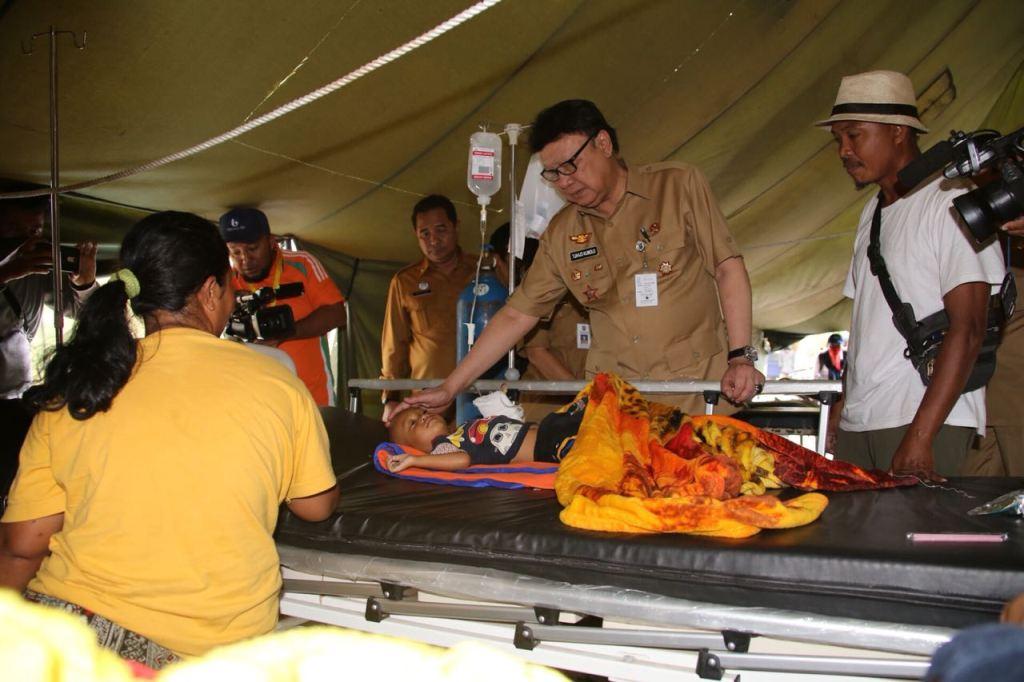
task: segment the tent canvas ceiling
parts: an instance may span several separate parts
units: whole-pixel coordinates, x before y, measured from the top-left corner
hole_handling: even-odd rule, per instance
[[[837,161],[829,134],[811,125],[828,114],[841,75],[879,68],[897,69],[912,75],[933,133],[921,141],[928,147],[955,129],[975,129],[988,115],[1024,63],[1024,4],[1018,0],[849,0],[506,0],[468,23],[310,106],[194,157],[80,193],[103,202],[70,202],[66,230],[116,239],[132,212],[116,206],[192,211],[213,219],[231,205],[257,205],[266,211],[276,232],[291,233],[328,249],[362,258],[407,262],[419,256],[409,225],[409,210],[419,196],[441,191],[459,202],[462,244],[471,249],[478,239],[473,197],[464,185],[467,137],[482,124],[528,123],[540,108],[570,96],[594,99],[618,131],[625,159],[633,163],[677,159],[703,168],[745,253],[754,288],[755,324],[760,328],[812,331],[845,327],[849,317],[841,295],[858,212],[871,191],[855,189]],[[236,0],[56,1],[0,0],[0,177],[49,183],[47,39],[36,39],[34,53],[22,55],[22,43],[50,27],[89,33],[86,50],[75,50],[66,35],[60,42],[61,184],[84,181],[184,149],[298,97],[385,53],[469,6],[471,0]],[[1024,125],[1019,108],[1005,116],[1005,125]],[[529,153],[521,144],[518,167],[520,179]],[[503,189],[495,207],[509,205]]]

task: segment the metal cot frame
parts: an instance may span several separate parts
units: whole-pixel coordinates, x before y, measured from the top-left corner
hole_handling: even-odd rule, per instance
[[[648,681],[725,679],[766,682],[827,680],[920,679],[926,672],[930,654],[953,635],[952,629],[860,621],[769,608],[727,606],[671,598],[646,592],[603,586],[574,585],[494,570],[446,564],[331,553],[281,545],[280,550],[285,578],[280,610],[282,615],[448,647],[466,640],[480,641],[540,664],[623,680]]]

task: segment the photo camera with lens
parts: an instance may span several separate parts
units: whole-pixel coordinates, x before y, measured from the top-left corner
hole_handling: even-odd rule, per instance
[[[953,130],[950,138],[937,144],[898,172],[898,180],[905,188],[912,189],[941,168],[946,178],[977,176],[990,169],[998,170],[999,178],[953,199],[953,204],[973,238],[979,243],[985,242],[997,233],[1002,224],[1024,215],[1024,172],[1020,160],[1024,155],[1024,127],[1003,137],[998,131],[985,129],[969,133]]]
[[[298,297],[304,292],[304,286],[301,282],[282,284],[278,288],[265,287],[252,291],[236,291],[236,306],[230,317],[226,331],[230,335],[248,342],[272,339],[286,338],[294,332],[295,322],[292,309],[289,305],[271,306],[276,300]]]
[[[79,262],[79,251],[76,246],[60,244],[60,259],[62,272],[70,274],[77,273]],[[27,247],[26,240],[19,238],[0,239],[0,262],[4,261],[20,248]],[[52,244],[47,241],[36,241],[26,253],[31,256],[48,256],[52,254]]]

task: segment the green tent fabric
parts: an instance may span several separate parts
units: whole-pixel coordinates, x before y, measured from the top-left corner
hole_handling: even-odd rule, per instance
[[[388,285],[392,276],[404,264],[355,258],[329,250],[314,244],[299,241],[299,246],[319,259],[348,301],[350,319],[348,332],[339,335],[337,388],[339,405],[348,405],[345,388],[350,378],[371,378],[379,376],[381,368],[380,343]],[[362,391],[362,413],[376,416],[382,413],[379,391]]]
[[[267,212],[275,233],[292,233],[337,265],[340,285],[359,262],[352,294],[357,374],[376,377],[380,361],[372,362],[387,270],[419,256],[407,221],[412,204],[425,193],[444,192],[458,204],[462,247],[474,250],[479,239],[475,203],[464,182],[468,136],[481,125],[527,124],[542,107],[571,96],[594,99],[618,130],[624,155],[632,163],[665,160],[689,161],[704,170],[742,248],[753,283],[755,327],[803,334],[847,327],[850,306],[841,298],[857,216],[872,190],[857,190],[842,170],[828,132],[811,125],[828,114],[841,76],[882,67],[909,73],[917,88],[923,118],[932,131],[920,141],[927,148],[957,129],[972,130],[988,123],[1006,132],[1021,123],[1020,69],[1024,59],[1024,3],[1015,0],[506,0],[468,23],[308,107],[194,157],[81,192],[64,200],[66,238],[88,235],[114,242],[140,210],[188,210],[214,219],[231,206],[255,205]],[[345,0],[341,3],[149,0],[145,3],[5,0],[0,6],[0,79],[0,178],[49,183],[47,39],[36,38],[30,56],[17,47],[49,27],[89,33],[86,50],[75,50],[68,35],[60,38],[61,179],[65,183],[84,181],[184,149],[305,94],[422,33],[469,6],[472,0]],[[508,179],[493,204],[492,226],[508,219]],[[515,171],[521,180],[529,154],[521,141]]]
[[[1024,127],[1024,63],[1022,63],[982,123],[981,127],[999,130],[1005,134]]]

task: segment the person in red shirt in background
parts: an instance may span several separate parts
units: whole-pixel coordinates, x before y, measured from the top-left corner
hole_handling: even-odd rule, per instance
[[[828,337],[828,349],[818,355],[818,377],[832,380],[840,380],[846,365],[846,355],[842,348],[842,335],[835,333]]]
[[[344,298],[319,261],[307,252],[280,249],[272,237],[266,215],[256,208],[236,208],[222,215],[219,221],[221,235],[227,244],[233,267],[233,282],[237,291],[253,291],[265,287],[277,288],[283,284],[299,282],[305,287],[301,296],[282,300],[271,305],[289,305],[292,309],[295,321],[295,331],[287,338],[258,341],[262,344],[276,346],[289,355],[294,362],[298,376],[306,384],[317,405],[335,405],[335,386],[326,334],[331,330],[345,327]]]

